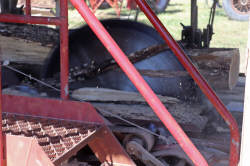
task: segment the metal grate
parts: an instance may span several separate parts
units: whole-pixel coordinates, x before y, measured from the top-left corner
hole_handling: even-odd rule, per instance
[[[12,114],[8,114],[4,113],[2,123],[3,124],[2,128],[4,133],[14,135],[21,135],[27,137],[32,137],[36,138],[39,144],[51,160],[52,162],[57,163],[61,162],[76,153],[74,150],[76,147],[80,148],[86,145],[88,138],[94,134],[101,127],[100,125],[70,121],[61,120],[27,116]]]

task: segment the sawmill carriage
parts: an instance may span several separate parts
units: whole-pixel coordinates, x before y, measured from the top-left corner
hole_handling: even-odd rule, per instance
[[[182,41],[178,43],[174,40],[148,5],[144,0],[136,0],[137,4],[145,14],[156,29],[144,24],[134,21],[113,19],[98,21],[84,1],[78,0],[71,0],[72,5],[76,8],[88,25],[68,32],[68,2],[64,0],[60,1],[60,15],[56,17],[37,17],[31,15],[31,9],[30,0],[26,0],[25,15],[1,14],[0,21],[10,23],[56,25],[61,28],[59,34],[55,31],[47,35],[60,35],[59,44],[50,52],[39,71],[43,74],[37,79],[22,70],[20,65],[10,63],[3,58],[2,73],[8,76],[3,78],[3,85],[10,88],[4,89],[1,101],[2,111],[2,129],[3,133],[1,141],[1,164],[14,165],[79,165],[93,162],[93,165],[173,165],[177,166],[194,165],[237,165],[239,158],[239,133],[236,121],[199,72],[201,72],[213,87],[233,88],[237,82],[238,76],[239,59],[237,50],[231,49],[207,49],[213,33],[213,21],[216,3],[212,7],[208,27],[202,31],[197,28],[197,8],[196,1],[192,0],[191,26],[183,26]],[[231,137],[228,141],[228,149],[217,142],[205,143],[203,139],[193,138],[192,143],[181,127],[190,135],[201,134],[205,127],[208,120],[203,114],[201,104],[205,99],[201,100],[201,93],[200,88],[222,116],[230,128]],[[36,73],[36,65],[26,64],[31,66],[28,71]],[[224,52],[222,58],[226,63],[221,64],[221,57],[216,56],[220,51]],[[7,79],[11,75],[18,78],[12,83]],[[26,82],[26,86],[15,84],[20,84],[20,77]],[[99,161],[90,161],[94,154]],[[216,65],[211,67],[211,56]],[[30,32],[34,27],[26,26]],[[205,54],[205,56],[193,56],[197,54]],[[218,73],[218,67],[224,71]],[[9,27],[18,26],[10,24]],[[46,95],[40,93],[46,91]],[[89,149],[84,147],[88,145]],[[89,152],[90,148],[93,154]]]

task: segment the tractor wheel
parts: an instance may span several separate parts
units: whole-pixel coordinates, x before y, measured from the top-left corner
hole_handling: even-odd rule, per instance
[[[248,21],[250,13],[250,1],[248,0],[223,0],[223,6],[225,11],[229,18],[234,19],[232,20],[244,21]]]

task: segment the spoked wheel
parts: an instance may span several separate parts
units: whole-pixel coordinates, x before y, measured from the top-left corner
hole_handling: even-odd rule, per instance
[[[230,18],[235,20],[244,21],[248,21],[250,13],[250,1],[248,0],[223,0],[223,6],[225,11]]]

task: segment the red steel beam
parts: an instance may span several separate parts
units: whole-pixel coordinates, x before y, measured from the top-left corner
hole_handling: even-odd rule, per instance
[[[68,0],[61,0],[60,3],[60,18],[63,18],[63,20],[60,27],[60,71],[61,89],[61,98],[64,99],[68,99],[69,93],[68,77],[69,73],[68,68],[69,70],[69,66],[68,49],[68,9]]]
[[[171,49],[177,57],[178,59],[184,67],[189,73],[213,105],[220,114],[224,119],[228,126],[229,126],[231,134],[230,156],[230,166],[235,166],[238,164],[239,158],[239,152],[240,136],[237,123],[236,121],[231,114],[224,105],[203,77],[192,63],[190,59],[188,57],[183,50],[174,39],[151,9],[145,0],[136,0],[136,2],[147,17]]]
[[[101,162],[107,162],[114,165],[135,166],[133,161],[124,150],[118,141],[114,136],[110,130],[105,126],[105,122],[103,118],[102,118],[91,104],[86,102],[80,102],[67,100],[61,101],[63,100],[54,99],[40,98],[20,96],[6,95],[2,95],[2,106],[4,112],[10,114],[15,114],[46,118],[46,117],[63,120],[69,121],[76,121],[88,123],[104,125],[104,127],[89,143],[90,147]]]
[[[4,14],[0,14],[0,22],[21,23],[38,24],[55,25],[60,26],[60,66],[61,76],[60,74],[61,84],[61,98],[64,99],[68,99],[69,92],[68,89],[68,76],[69,74],[68,69],[69,65],[68,58],[68,4],[67,0],[61,0],[60,5],[60,17],[35,17],[30,15],[30,0],[26,0],[26,14],[28,15],[22,15]]]
[[[116,61],[135,86],[145,99],[160,119],[168,129],[183,149],[195,164],[201,166],[208,166],[207,162],[181,128],[159,99],[152,90],[127,57],[120,48],[100,22],[90,10],[84,1],[85,0],[71,0],[71,2],[85,20],[90,27],[100,40]]]
[[[64,21],[63,19],[56,17],[42,17],[23,15],[6,14],[0,14],[0,22],[14,23],[31,24],[40,24],[51,25],[55,25],[60,26],[62,21]]]
[[[25,10],[25,14],[28,16],[31,16],[31,0],[26,0]]]
[[[0,165],[3,166],[4,166],[4,160],[3,145],[3,140],[2,125],[2,81],[1,77],[2,73],[2,66],[0,66]]]

